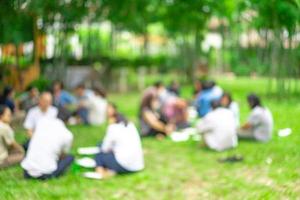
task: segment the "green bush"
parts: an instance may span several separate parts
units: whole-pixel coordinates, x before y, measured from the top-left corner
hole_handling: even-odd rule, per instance
[[[47,79],[44,77],[40,77],[40,78],[33,81],[28,85],[30,86],[37,87],[39,91],[43,91],[51,89],[51,81]]]

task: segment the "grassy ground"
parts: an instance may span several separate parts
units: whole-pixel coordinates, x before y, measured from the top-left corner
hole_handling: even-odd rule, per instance
[[[157,141],[153,139],[144,139],[143,144],[145,153],[146,169],[142,172],[131,175],[115,177],[109,180],[101,181],[88,180],[80,176],[83,170],[75,166],[63,178],[41,182],[32,180],[27,181],[22,178],[22,171],[20,167],[15,167],[0,171],[0,199],[131,199],[217,199],[300,199],[300,148],[299,144],[300,138],[300,101],[295,98],[281,100],[264,96],[263,101],[273,111],[275,122],[275,128],[273,140],[266,144],[256,143],[248,141],[240,141],[238,148],[220,153],[213,152],[205,149],[201,149],[197,143],[193,141],[181,143],[174,143],[167,139],[163,141]],[[239,80],[219,80],[221,86],[234,94],[234,98],[241,104],[242,120],[245,120],[249,110],[246,104],[245,95],[249,92],[254,91],[262,94],[266,87],[264,80],[237,79]],[[70,127],[75,136],[73,153],[77,147],[94,145],[100,140],[104,132],[104,127],[89,127],[75,126]],[[112,95],[111,98],[129,118],[135,121],[140,93],[130,93],[125,95]],[[216,159],[233,154],[239,154],[244,156],[244,162],[233,164],[219,164]],[[293,131],[292,135],[285,138],[277,137],[277,129],[291,127]],[[190,96],[191,88],[186,87],[184,91],[184,96]],[[22,131],[18,131],[18,140],[22,140]]]

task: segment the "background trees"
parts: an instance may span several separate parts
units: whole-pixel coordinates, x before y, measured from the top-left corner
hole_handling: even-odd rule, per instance
[[[53,69],[62,69],[71,63],[90,65],[100,63],[107,67],[107,74],[115,67],[128,67],[155,66],[160,70],[167,70],[174,69],[183,71],[187,80],[191,81],[198,76],[195,72],[199,65],[206,65],[210,68],[222,72],[233,72],[238,75],[249,75],[255,73],[259,75],[270,76],[270,86],[272,86],[272,79],[276,79],[277,91],[295,91],[297,87],[292,80],[299,77],[300,54],[299,43],[300,2],[296,0],[223,0],[219,1],[205,0],[131,0],[125,1],[107,0],[3,0],[0,3],[0,44],[2,48],[10,44],[15,46],[15,53],[7,53],[3,48],[0,62],[2,72],[8,65],[15,65],[19,69],[25,68],[30,62],[39,67],[40,62],[51,64]],[[212,33],[219,35],[222,41],[219,49],[211,45],[206,51],[202,48],[207,36]],[[38,47],[47,42],[48,35],[54,37],[54,54],[48,58]],[[33,49],[29,57],[24,55],[21,50],[17,51],[23,44],[32,41]],[[76,36],[81,48],[81,56],[75,56],[74,43]]]

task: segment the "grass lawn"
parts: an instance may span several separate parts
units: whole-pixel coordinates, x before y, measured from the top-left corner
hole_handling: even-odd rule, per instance
[[[119,176],[103,181],[96,181],[83,178],[81,174],[84,170],[74,166],[65,176],[55,180],[44,181],[24,180],[20,166],[0,171],[0,199],[6,200],[11,199],[120,199],[149,199],[153,200],[164,199],[168,200],[175,199],[278,199],[300,199],[300,103],[299,99],[293,98],[286,100],[263,96],[263,103],[272,110],[275,122],[275,128],[272,141],[265,144],[246,141],[240,141],[239,146],[235,149],[220,153],[199,148],[197,142],[191,141],[180,143],[174,143],[168,139],[161,141],[149,138],[143,140],[146,168],[143,172],[130,175]],[[249,92],[254,91],[260,94],[264,94],[266,87],[265,80],[236,79],[238,80],[222,80],[218,81],[225,90],[233,92],[233,97],[240,103],[242,123],[246,118],[249,110],[244,96]],[[94,145],[103,137],[104,127],[92,127],[74,126],[70,128],[75,136],[73,150],[74,154],[77,147]],[[140,93],[129,93],[123,95],[115,94],[110,97],[128,117],[136,122]],[[216,159],[233,154],[239,154],[244,156],[244,162],[233,164],[219,164]],[[291,127],[293,132],[290,136],[283,138],[277,136],[277,129]],[[183,92],[185,97],[189,97],[192,89],[187,86]],[[21,130],[16,132],[19,142],[23,139]]]

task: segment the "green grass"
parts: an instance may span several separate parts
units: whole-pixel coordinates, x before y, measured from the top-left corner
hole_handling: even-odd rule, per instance
[[[168,139],[161,141],[149,138],[143,140],[145,155],[146,169],[142,172],[130,175],[119,176],[103,181],[95,181],[82,178],[81,174],[84,170],[74,166],[65,176],[55,180],[44,181],[24,180],[22,176],[22,171],[20,167],[14,167],[0,171],[0,199],[106,199],[156,199],[249,199],[300,199],[300,144],[300,126],[299,122],[300,116],[300,100],[294,97],[289,99],[279,99],[263,96],[263,102],[272,110],[275,121],[274,137],[269,143],[264,144],[247,141],[240,141],[239,146],[235,149],[219,153],[200,148],[197,142],[191,141],[180,143],[173,143]],[[263,94],[266,88],[266,80],[237,79],[239,80],[219,80],[220,85],[234,94],[234,98],[240,103],[242,121],[244,121],[249,111],[245,99],[247,93],[253,91]],[[94,145],[103,137],[104,127],[92,127],[74,126],[70,128],[75,136],[73,154],[77,147]],[[130,119],[136,122],[136,117],[140,94],[136,93],[110,95],[112,99]],[[221,164],[217,162],[218,158],[233,154],[239,154],[244,156],[244,162],[233,164]],[[284,139],[277,136],[277,129],[291,127],[294,132]],[[191,87],[186,87],[183,92],[185,97],[190,97]],[[21,136],[22,131],[18,131],[18,140],[23,140]],[[272,163],[267,164],[266,159],[272,159]]]

